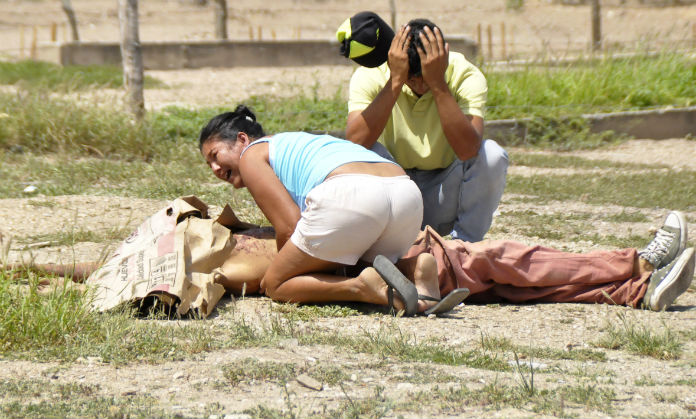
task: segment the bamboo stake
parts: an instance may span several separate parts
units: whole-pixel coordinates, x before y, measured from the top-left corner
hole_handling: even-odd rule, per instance
[[[249,26],[249,39],[252,40],[254,39],[253,28],[252,26]]]
[[[506,44],[506,31],[505,22],[501,22],[501,37],[502,55],[502,59],[505,60],[507,59]]]
[[[37,59],[37,27],[33,25],[32,32],[32,38],[30,48],[30,57],[33,61]]]
[[[20,59],[24,59],[25,43],[25,30],[24,25],[20,25],[20,49],[19,53]]]
[[[52,22],[50,28],[50,36],[51,42],[56,42],[57,40],[57,26],[56,22]]]
[[[492,28],[490,24],[488,24],[486,29],[487,31],[487,43],[488,57],[491,61],[493,58],[493,43]]]
[[[262,40],[262,27],[260,24],[257,29],[257,38],[259,41]]]
[[[482,31],[481,24],[479,23],[477,23],[476,32],[477,30],[477,43],[479,50],[479,54],[482,55],[483,46],[482,43]]]

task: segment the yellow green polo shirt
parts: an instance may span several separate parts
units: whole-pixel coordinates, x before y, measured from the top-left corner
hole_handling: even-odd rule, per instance
[[[432,93],[429,91],[419,98],[408,86],[404,85],[393,109],[391,116],[378,140],[383,144],[401,166],[408,169],[432,170],[448,167],[456,157],[444,134]],[[487,93],[487,84],[484,75],[460,53],[450,52],[448,68],[445,73],[445,79],[460,108],[465,114],[483,117]],[[389,67],[387,63],[375,68],[358,67],[350,80],[348,112],[365,110],[389,80]]]

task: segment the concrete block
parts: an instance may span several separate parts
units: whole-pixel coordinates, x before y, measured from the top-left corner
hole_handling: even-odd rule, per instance
[[[170,69],[216,67],[310,66],[321,65],[352,65],[351,61],[339,54],[339,44],[333,40],[280,40],[278,41],[201,41],[179,42],[154,42],[142,44],[143,62],[146,69],[166,70]],[[121,65],[120,45],[116,43],[84,42],[71,42],[60,45],[59,57],[61,65]],[[473,40],[464,36],[448,37],[451,51],[461,52],[471,60],[475,59],[479,49]]]

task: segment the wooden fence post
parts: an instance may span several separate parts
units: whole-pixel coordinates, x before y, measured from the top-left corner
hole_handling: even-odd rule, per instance
[[[30,47],[30,57],[33,61],[37,59],[37,26],[33,26],[32,31],[32,37]]]
[[[216,0],[212,3],[214,3],[215,17],[215,33],[216,39],[224,40],[228,40],[227,25],[227,4],[226,0]]]
[[[56,22],[52,22],[50,28],[50,36],[51,42],[56,42],[57,40],[57,26]]]
[[[19,50],[19,55],[20,59],[24,59],[25,45],[25,30],[24,25],[20,25],[19,30],[20,45]]]
[[[476,39],[478,47],[478,52],[479,56],[483,57],[482,33],[481,23],[477,23],[476,30]]]
[[[502,59],[505,60],[507,59],[506,42],[506,32],[505,21],[501,22],[501,31]]]
[[[487,27],[487,41],[488,59],[491,60],[493,59],[493,51],[492,28],[490,24],[488,24]]]
[[[600,4],[599,0],[591,0],[591,20],[592,42],[592,51],[599,51],[601,48],[601,17]]]

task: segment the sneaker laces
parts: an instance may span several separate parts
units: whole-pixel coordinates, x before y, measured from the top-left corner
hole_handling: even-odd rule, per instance
[[[667,254],[670,246],[676,235],[676,234],[660,228],[656,233],[655,237],[643,250],[639,251],[639,256],[646,260],[655,268],[657,268],[660,262]]]

